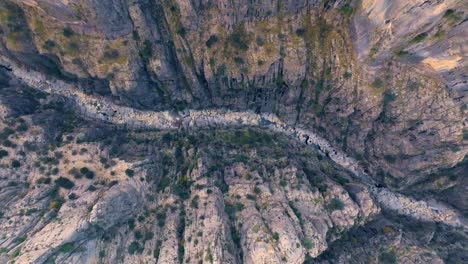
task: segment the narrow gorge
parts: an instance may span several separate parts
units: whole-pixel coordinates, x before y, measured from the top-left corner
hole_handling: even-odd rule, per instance
[[[241,0],[5,0],[0,2],[0,264],[27,263],[135,263],[181,264],[246,263],[338,264],[357,263],[468,263],[468,163],[467,6],[464,0],[279,0],[263,1]]]

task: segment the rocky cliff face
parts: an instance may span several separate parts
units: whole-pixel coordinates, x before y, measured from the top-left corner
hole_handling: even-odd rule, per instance
[[[1,210],[2,250],[10,252],[10,259],[18,263],[71,262],[137,263],[142,262],[175,263],[179,262],[254,263],[302,263],[306,257],[316,257],[332,242],[351,227],[366,222],[380,211],[365,187],[357,183],[352,183],[349,173],[305,146],[263,131],[246,129],[234,131],[227,130],[190,132],[150,132],[130,133],[110,127],[91,125],[85,121],[77,121],[75,130],[69,123],[75,116],[60,122],[64,109],[52,101],[31,114],[9,120],[1,128],[11,145],[6,156],[2,158],[2,195],[7,205]],[[44,123],[41,117],[48,116],[51,121]]]
[[[170,132],[135,131],[134,127],[114,125],[164,122],[172,112],[218,108],[275,115],[287,125],[314,131],[356,160],[378,185],[416,198],[448,203],[463,214],[467,214],[467,148],[466,19],[467,7],[462,0],[429,1],[339,0],[212,1],[162,0],[82,0],[62,1],[40,0],[7,0],[0,3],[0,55],[22,67],[23,76],[14,75],[8,65],[2,62],[0,70],[0,110],[3,145],[0,198],[6,206],[0,209],[1,251],[6,251],[0,261],[73,263],[90,262],[120,263],[173,262],[262,263],[301,263],[305,261],[327,261],[329,244],[338,239],[334,249],[345,249],[362,259],[390,256],[396,251],[399,262],[425,262],[425,258],[450,262],[462,260],[463,255],[454,260],[447,257],[456,247],[447,243],[441,234],[436,243],[414,243],[416,235],[400,236],[409,224],[382,217],[367,187],[361,186],[343,168],[292,140],[263,130],[213,129]],[[68,112],[68,100],[36,90],[40,85],[85,104],[88,94],[125,108],[146,111],[168,111],[156,119],[150,114],[137,117],[131,110],[117,122],[101,126],[86,117],[102,114],[102,106],[97,98],[89,108]],[[394,232],[378,233],[360,246],[374,248],[378,254],[365,254],[341,237],[359,233],[390,226]],[[347,264],[346,256],[337,254],[335,260]],[[357,230],[372,217],[380,218]],[[413,246],[412,251],[401,253],[404,246]],[[58,81],[42,83],[42,76]],[[79,89],[80,93],[71,93],[71,87]],[[75,119],[84,112],[85,120]]]

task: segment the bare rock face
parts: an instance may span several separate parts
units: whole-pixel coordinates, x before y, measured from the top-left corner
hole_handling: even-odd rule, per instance
[[[2,167],[10,166],[11,177],[4,173],[0,198],[9,206],[3,210],[0,224],[3,235],[2,249],[9,259],[21,263],[65,262],[70,263],[134,263],[145,262],[170,263],[200,261],[219,263],[302,263],[307,258],[319,256],[341,234],[353,227],[363,224],[381,211],[366,188],[357,184],[347,187],[351,174],[306,146],[284,138],[275,138],[268,132],[252,129],[204,131],[187,134],[159,132],[128,133],[124,130],[114,130],[115,138],[96,137],[92,134],[99,130],[112,131],[112,127],[89,127],[68,132],[62,141],[51,150],[43,147],[55,143],[42,134],[50,132],[49,124],[35,124],[31,121],[44,110],[54,115],[64,110],[59,107],[51,109],[39,108],[34,114],[22,116],[23,122],[13,119],[1,124],[13,131],[8,137],[15,145],[27,138],[30,153],[23,158],[19,167],[10,164],[19,154],[10,150],[8,156],[2,158]],[[55,122],[55,129],[62,132],[67,123]],[[17,173],[22,173],[18,182],[12,180]],[[27,150],[22,144],[17,150],[21,152]],[[144,137],[148,144],[139,144]],[[41,161],[36,166],[32,160]],[[19,129],[20,124],[28,129]],[[147,158],[141,159],[144,152]]]
[[[92,225],[96,225],[105,231],[114,226],[120,224],[127,222],[131,218],[138,212],[138,208],[141,201],[138,191],[135,187],[130,185],[122,186],[117,185],[110,188],[105,194],[93,207],[89,215],[89,223]]]
[[[5,0],[0,2],[0,205],[0,263],[392,263],[463,263],[466,259],[466,237],[468,150],[466,61],[467,13],[466,0],[423,1],[383,0],[344,1],[292,0],[259,1],[119,0]]]
[[[467,66],[466,55],[462,44],[468,33],[466,26],[463,19],[467,10],[461,1],[454,0],[452,1],[439,1],[432,3],[421,1],[413,1],[409,4],[405,1],[363,1],[361,10],[354,20],[356,35],[355,41],[358,57],[362,60],[369,58],[388,58],[393,53],[407,61],[424,63],[430,67],[429,72],[436,72],[444,77],[452,97],[462,104],[466,104],[466,78],[462,69]]]

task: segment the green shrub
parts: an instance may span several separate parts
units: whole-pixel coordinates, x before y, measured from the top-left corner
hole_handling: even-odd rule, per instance
[[[181,176],[178,180],[175,186],[174,185],[173,193],[181,198],[181,199],[186,200],[190,197],[190,187],[191,183],[187,178],[187,176]]]
[[[265,45],[265,43],[264,39],[259,36],[257,38],[256,36],[256,41],[257,45],[261,47],[261,46]]]
[[[38,179],[36,183],[39,184],[50,184],[51,180],[50,178],[49,178],[42,177]]]
[[[66,44],[65,45],[65,51],[69,54],[75,54],[79,52],[80,48],[79,44],[76,42],[70,42]]]
[[[21,249],[19,248],[15,250],[10,256],[11,260],[13,258],[17,258],[15,257],[19,256]]]
[[[214,44],[218,42],[218,38],[217,35],[211,35],[207,41],[206,42],[206,46],[209,48],[211,48]]]
[[[139,220],[137,221],[141,223],[144,222],[145,218],[146,219],[144,215],[140,215],[141,216],[138,216],[137,220]]]
[[[344,6],[339,9],[339,12],[348,17],[351,17],[353,13],[354,10],[353,9],[349,4],[345,4]]]
[[[241,65],[245,63],[244,59],[240,57],[235,57],[234,60],[235,63],[239,65]]]
[[[86,167],[82,167],[79,172],[79,174],[75,168],[73,168],[68,172],[71,174],[76,178],[81,178],[81,176],[84,176],[89,179],[93,179],[95,175],[95,173]]]
[[[125,174],[129,177],[133,177],[134,175],[134,170],[130,169],[126,169],[125,172]]]
[[[449,18],[450,17],[454,14],[455,14],[455,10],[453,9],[447,9],[449,10],[445,10],[447,11],[445,12],[443,17],[445,18]]]
[[[341,185],[345,185],[349,183],[349,180],[345,178],[340,176],[336,176],[336,182]]]
[[[59,169],[58,168],[54,168],[51,170],[51,174],[53,175],[57,175],[59,173]]]
[[[130,230],[133,230],[135,227],[135,220],[133,219],[131,219],[127,221],[127,223],[129,227]]]
[[[384,264],[393,264],[397,263],[397,257],[394,251],[392,250],[386,250],[380,254],[378,260],[379,258],[379,263]]]
[[[38,211],[37,210],[36,208],[30,208],[26,210],[25,215],[29,216]]]
[[[14,240],[16,241],[14,241],[16,245],[23,243],[27,238],[26,236],[21,236],[23,237],[20,237],[16,239]]]
[[[56,47],[56,43],[52,40],[49,40],[45,41],[45,42],[42,47],[45,49],[50,51],[51,50],[55,47]]]
[[[216,64],[216,59],[215,58],[210,58],[209,61],[210,68],[211,66],[213,69]]]
[[[156,219],[159,227],[162,228],[164,227],[166,218],[166,212],[164,211],[160,212],[159,211],[156,215]]]
[[[379,78],[376,78],[372,84],[373,87],[376,88],[382,88],[384,84],[383,80]]]
[[[219,180],[215,182],[215,186],[218,187],[223,194],[228,192],[229,190],[229,185],[227,185],[227,183],[223,180]]]
[[[153,239],[154,235],[154,233],[152,232],[149,232],[145,233],[145,235],[144,240],[147,241]]]
[[[412,90],[410,91],[415,91],[415,90],[419,89],[420,85],[421,84],[415,81],[411,81],[409,82],[408,83],[408,89]]]
[[[419,34],[410,41],[411,44],[414,44],[419,43],[425,40],[428,36],[428,34],[424,32],[424,33]]]
[[[423,123],[423,121],[419,119],[412,119],[414,120],[409,120],[407,123],[410,128],[415,128],[421,126]]]
[[[14,181],[9,181],[7,184],[8,187],[18,186],[18,182]]]
[[[295,33],[296,33],[296,35],[301,37],[305,35],[305,31],[306,32],[304,28],[301,28],[297,29]]]
[[[4,128],[0,134],[0,140],[4,140],[8,138],[9,136],[14,134],[15,132],[14,130],[8,127],[7,127],[5,128]]]
[[[183,58],[183,63],[188,66],[191,67],[193,66],[194,62],[193,58],[190,56],[186,56],[188,57]]]
[[[217,69],[217,70],[216,74],[219,76],[224,76],[226,72],[226,66],[224,65],[219,65]]]
[[[108,50],[106,50],[103,55],[104,59],[111,60],[113,60],[119,58],[119,54],[118,50],[112,49]]]
[[[67,27],[65,28],[64,28],[62,32],[63,36],[67,37],[68,38],[72,37],[75,33],[74,32],[71,28]]]
[[[272,234],[272,238],[277,241],[279,240],[279,233],[276,232]]]
[[[245,206],[240,202],[236,202],[235,207],[236,205],[236,211],[241,211],[245,209]]]
[[[191,199],[190,207],[194,208],[198,208],[198,206],[199,196],[197,195],[196,194],[192,200]]]
[[[308,250],[312,249],[313,245],[312,241],[309,239],[304,239],[302,242],[302,244],[304,247],[305,248]]]
[[[238,232],[234,226],[231,226],[230,229],[231,236],[234,243],[237,247],[237,248],[241,248],[241,237],[239,231]]]
[[[183,37],[186,35],[187,31],[186,29],[180,21],[177,21],[176,24],[176,32]]]
[[[147,38],[143,43],[142,47],[140,51],[140,55],[142,58],[147,60],[148,59],[153,55],[153,50],[151,40],[150,42]]]
[[[73,168],[69,170],[69,174],[73,176],[75,179],[79,179],[82,178],[82,175],[79,170],[73,167]]]
[[[1,149],[0,152],[0,159],[1,159],[8,156],[9,155],[8,151],[7,151],[3,149]]]
[[[396,162],[396,160],[397,160],[395,156],[391,155],[385,155],[384,158],[387,162],[392,163],[392,164]]]
[[[66,243],[62,245],[59,251],[63,253],[67,253],[72,251],[75,247],[75,246],[74,242],[69,242],[71,243]]]
[[[384,96],[383,101],[384,105],[388,105],[391,101],[392,102],[396,100],[396,97],[394,93],[390,90],[386,90],[384,94]]]
[[[80,67],[84,68],[86,67],[83,61],[79,58],[73,58],[72,60],[72,64],[76,65]]]
[[[208,263],[213,263],[213,256],[211,250],[211,248],[208,248],[206,251],[205,261],[210,262]]]
[[[186,222],[185,221],[185,212],[183,207],[180,212],[180,220],[177,227],[176,233],[179,240],[178,247],[178,257],[179,263],[182,263],[184,255],[185,255],[185,249],[183,241],[183,234],[184,236]]]
[[[22,165],[21,164],[18,160],[13,160],[11,163],[11,167],[14,168],[18,168]]]
[[[228,40],[229,44],[235,48],[241,51],[245,51],[249,49],[249,46],[247,42],[247,38],[244,27],[243,26],[239,26],[229,35]]]
[[[168,177],[164,177],[163,180],[162,178],[159,184],[156,188],[158,191],[162,191],[163,190],[168,186],[169,186],[171,181],[170,180]]]
[[[255,186],[253,190],[254,192],[254,193],[258,195],[262,193],[261,192],[260,188],[256,187]]]
[[[451,9],[449,9],[444,13],[443,18],[455,21],[461,20],[462,18],[463,17],[459,15],[456,11],[457,10]]]
[[[350,72],[345,72],[343,75],[344,78],[346,79],[350,79],[352,77],[352,73]]]
[[[142,254],[144,250],[144,249],[137,241],[133,241],[129,246],[128,249],[128,253],[131,255],[138,254]]]
[[[30,41],[30,37],[28,28],[26,22],[26,16],[21,8],[16,4],[10,3],[7,1],[0,1],[0,24],[6,28],[6,32],[2,32],[6,37],[6,42],[9,47],[15,50],[21,49],[23,47],[23,43]]]
[[[132,36],[135,41],[139,41],[140,39],[139,33],[137,31],[133,31],[132,34]]]
[[[86,178],[89,179],[93,179],[95,175],[96,174],[92,171],[88,171],[85,175]]]
[[[75,185],[72,181],[67,178],[61,177],[59,177],[59,178],[55,180],[56,185],[63,188],[68,189],[72,189]]]
[[[10,141],[11,140],[5,139],[7,140],[4,140],[2,144],[3,144],[3,146],[11,148],[16,148],[17,145]]]
[[[139,240],[143,238],[143,236],[139,230],[136,230],[134,233],[135,239]]]
[[[411,53],[402,49],[397,49],[399,50],[395,51],[395,55],[399,57],[404,57],[410,55]]]
[[[162,243],[162,241],[161,240],[157,240],[155,249],[154,249],[153,253],[153,257],[157,260],[159,258],[160,250]]]
[[[254,201],[256,200],[256,196],[251,194],[247,194],[246,197],[248,199]]]
[[[231,203],[227,201],[225,202],[225,206],[224,208],[225,212],[228,216],[228,218],[232,221],[234,221],[236,219],[235,216],[236,210],[235,206]]]
[[[327,209],[331,212],[339,210],[342,210],[344,208],[344,204],[343,203],[340,199],[336,198],[333,198],[328,205]]]
[[[114,181],[109,182],[108,186],[110,187],[114,186],[118,184],[118,181],[114,180]]]

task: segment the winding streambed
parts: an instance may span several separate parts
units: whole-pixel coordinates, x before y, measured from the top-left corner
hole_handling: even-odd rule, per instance
[[[187,110],[181,113],[175,113],[167,111],[156,112],[152,111],[142,111],[127,107],[117,105],[105,97],[88,95],[77,89],[71,84],[58,80],[50,80],[44,75],[38,72],[23,69],[6,58],[0,56],[0,64],[11,71],[14,75],[28,86],[42,91],[67,97],[73,104],[77,112],[87,118],[100,120],[118,125],[123,125],[132,129],[176,129],[182,127],[198,128],[217,127],[242,127],[249,126],[262,127],[294,138],[309,145],[315,145],[322,152],[328,155],[333,161],[352,172],[360,181],[368,186],[369,190],[381,206],[395,212],[421,220],[439,222],[452,226],[468,228],[465,219],[455,210],[444,205],[431,205],[425,201],[419,201],[394,192],[386,188],[378,188],[373,180],[359,165],[357,161],[331,145],[328,141],[309,130],[288,125],[273,114],[264,113],[260,115],[250,111],[236,112],[224,109],[194,110]]]

